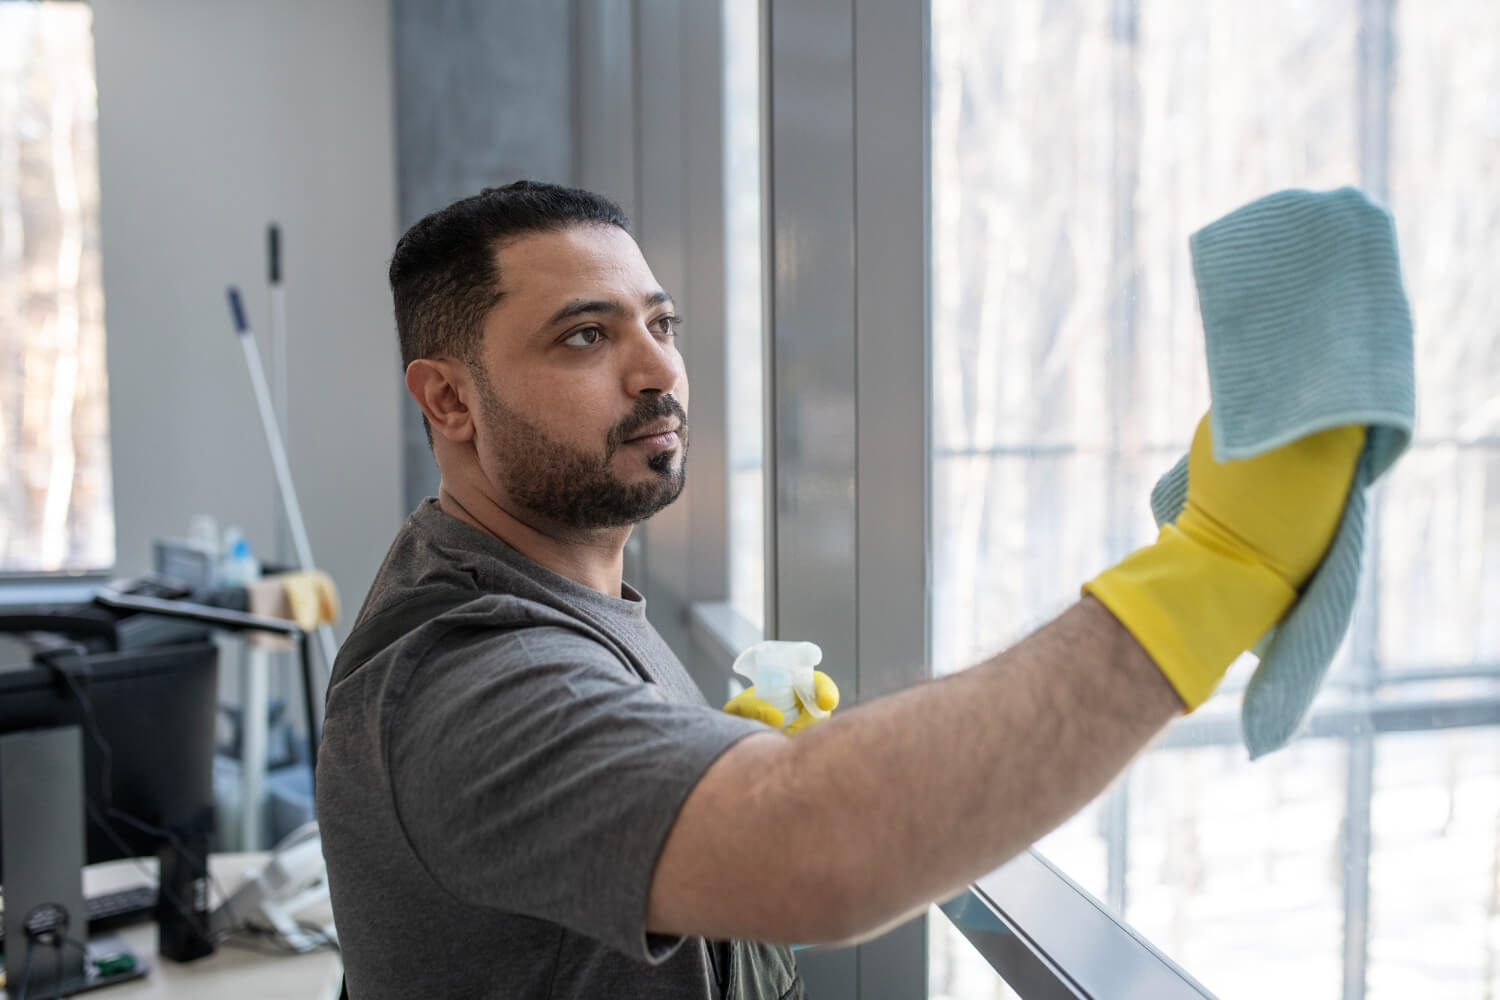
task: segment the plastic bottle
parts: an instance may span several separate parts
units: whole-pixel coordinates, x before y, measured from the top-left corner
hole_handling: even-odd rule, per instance
[[[784,718],[783,729],[797,719],[804,704],[809,715],[816,719],[824,718],[828,714],[817,706],[813,670],[822,660],[822,649],[812,642],[764,641],[747,648],[734,662],[733,672],[747,678],[754,684],[756,696],[782,711]],[[796,697],[801,694],[801,706]]]
[[[219,586],[230,587],[246,587],[261,576],[260,565],[251,552],[249,542],[237,528],[231,528],[225,531],[222,559],[218,568],[216,579]]]
[[[217,521],[211,514],[197,514],[190,519],[187,539],[190,544],[202,551],[209,554],[217,561],[221,556],[219,531]]]

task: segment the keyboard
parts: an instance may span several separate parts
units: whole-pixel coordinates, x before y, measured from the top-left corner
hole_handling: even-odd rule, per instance
[[[86,903],[87,923],[91,933],[142,922],[151,918],[154,914],[158,899],[158,889],[154,886],[141,884],[110,892],[88,897]]]
[[[114,891],[87,897],[85,902],[86,916],[89,933],[93,934],[145,921],[154,915],[158,897],[157,887],[141,884]],[[3,926],[0,926],[0,943],[3,943]]]

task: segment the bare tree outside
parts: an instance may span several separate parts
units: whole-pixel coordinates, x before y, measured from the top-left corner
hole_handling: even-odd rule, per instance
[[[1417,327],[1418,433],[1414,448],[1379,491],[1369,588],[1320,705],[1386,697],[1495,698],[1500,682],[1500,384],[1500,285],[1489,275],[1500,246],[1500,5],[1462,0],[1111,0],[932,0],[933,664],[938,673],[960,669],[1017,638],[1076,598],[1079,583],[1155,535],[1146,500],[1152,482],[1180,455],[1209,395],[1187,236],[1241,204],[1281,188],[1363,186],[1394,213]],[[1152,751],[1117,788],[1042,843],[1041,850],[1222,997],[1500,997],[1500,733],[1493,727],[1439,730],[1302,741],[1252,767],[1238,745]],[[933,997],[991,997],[963,943],[934,931]],[[1246,657],[1205,712],[1233,713],[1251,661]]]
[[[727,356],[729,555],[729,600],[742,617],[758,629],[764,625],[765,537],[764,387],[763,360],[765,328],[762,304],[761,157],[760,43],[759,4],[723,0],[725,56],[724,60],[726,347]]]
[[[85,3],[6,3],[0,3],[0,574],[108,569],[115,559],[98,215],[97,97],[95,87],[91,8]]]

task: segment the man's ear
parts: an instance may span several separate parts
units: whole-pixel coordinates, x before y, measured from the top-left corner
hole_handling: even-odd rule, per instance
[[[465,400],[472,399],[472,387],[461,364],[449,360],[420,358],[410,362],[405,373],[405,384],[435,434],[455,443],[470,441],[475,433],[474,415]]]

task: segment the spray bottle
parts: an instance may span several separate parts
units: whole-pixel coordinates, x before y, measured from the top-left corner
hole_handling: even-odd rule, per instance
[[[780,710],[784,717],[783,729],[796,720],[804,706],[813,719],[822,719],[829,714],[817,705],[813,670],[822,660],[822,649],[812,642],[764,641],[751,646],[738,656],[733,665],[733,672],[747,678],[754,684],[756,696]]]

